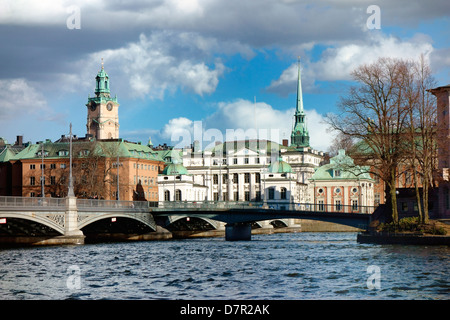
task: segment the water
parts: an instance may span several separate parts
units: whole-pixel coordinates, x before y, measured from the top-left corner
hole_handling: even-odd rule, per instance
[[[0,300],[41,299],[61,300],[66,299],[124,299],[128,300],[153,299],[215,299],[259,299],[295,300],[302,299],[434,299],[445,300],[450,298],[449,266],[450,250],[447,246],[409,246],[357,244],[356,233],[288,233],[268,235],[253,235],[251,241],[227,242],[222,238],[212,238],[160,241],[90,244],[75,246],[44,247],[0,249]],[[368,266],[374,266],[376,272],[368,272]]]

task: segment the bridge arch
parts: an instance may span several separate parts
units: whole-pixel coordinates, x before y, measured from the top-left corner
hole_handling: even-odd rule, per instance
[[[43,215],[37,215],[33,212],[26,213],[20,212],[0,212],[0,218],[6,218],[6,224],[8,223],[8,219],[14,219],[19,220],[17,219],[34,222],[48,227],[53,230],[58,234],[63,235],[65,230],[64,227],[64,213],[54,214],[55,213],[50,213]]]
[[[82,229],[93,223],[103,220],[111,219],[116,218],[125,218],[135,220],[142,223],[151,229],[152,231],[156,231],[156,224],[151,216],[150,219],[149,215],[135,214],[131,214],[115,212],[111,213],[104,214],[100,214],[96,213],[96,214],[83,213],[79,212],[79,218],[78,229]]]
[[[218,221],[203,217],[191,217],[183,215],[178,216],[174,215],[175,216],[168,216],[164,227],[170,230],[171,226],[175,226],[178,221],[178,224],[185,223],[189,223],[193,225],[197,222],[197,225],[202,225],[201,227],[204,231],[205,229],[212,230],[216,230],[218,229],[220,225],[220,221]]]

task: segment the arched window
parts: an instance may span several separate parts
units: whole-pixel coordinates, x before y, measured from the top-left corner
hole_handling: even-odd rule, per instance
[[[287,199],[287,189],[283,187],[281,189],[281,199]]]
[[[182,199],[182,195],[181,190],[177,189],[175,192],[175,201],[181,201]]]
[[[164,200],[166,201],[170,201],[170,192],[169,190],[165,190],[164,195]]]

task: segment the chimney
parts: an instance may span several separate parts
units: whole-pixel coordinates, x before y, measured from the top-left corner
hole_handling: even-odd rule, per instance
[[[16,145],[21,146],[23,145],[23,136],[19,135],[18,134],[16,141]]]
[[[282,145],[287,147],[288,145],[288,140],[287,139],[283,139],[282,141]]]

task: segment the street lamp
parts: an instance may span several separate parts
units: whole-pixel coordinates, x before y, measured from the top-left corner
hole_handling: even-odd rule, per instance
[[[70,197],[74,197],[73,179],[72,172],[72,125],[70,122],[70,130],[69,137],[70,135],[69,144],[69,179],[68,196]]]

